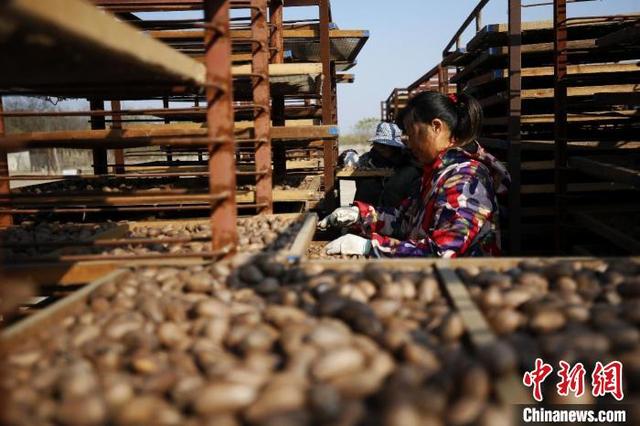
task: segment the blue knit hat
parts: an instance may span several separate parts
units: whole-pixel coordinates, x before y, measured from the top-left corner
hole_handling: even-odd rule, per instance
[[[375,136],[368,141],[371,142],[389,146],[399,148],[407,148],[404,144],[401,139],[402,133],[400,129],[396,124],[385,122],[380,122],[377,127]]]

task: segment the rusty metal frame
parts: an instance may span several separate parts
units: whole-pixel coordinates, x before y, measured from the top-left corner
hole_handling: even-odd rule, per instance
[[[208,82],[214,83],[206,89],[207,101],[208,138],[234,140],[233,128],[234,124],[232,79],[231,70],[231,44],[229,20],[229,0],[204,0],[205,22],[211,25],[217,31],[209,30],[205,31],[205,62]],[[238,238],[237,231],[236,183],[235,166],[235,143],[219,145],[209,145],[209,190],[212,195],[227,191],[227,198],[211,209],[212,251],[218,251],[230,246],[236,247]]]
[[[508,168],[512,178],[508,201],[509,209],[509,253],[513,256],[519,255],[522,249],[521,232],[522,225],[521,220],[521,197],[520,193],[521,177],[521,133],[522,81],[521,77],[522,61],[521,49],[522,41],[522,17],[521,0],[509,0],[508,17],[509,49],[509,113],[508,136],[509,140],[508,159]]]
[[[0,146],[0,177],[5,178],[9,178],[8,151]],[[8,180],[0,180],[0,197],[10,196],[10,181]],[[6,214],[0,213],[0,227],[13,225],[13,216],[10,214]],[[5,124],[4,117],[0,115],[0,137],[4,136],[5,132]],[[0,112],[3,112],[3,105],[2,98],[0,95]]]
[[[329,0],[319,0],[320,29],[320,53],[322,65],[322,73],[323,77],[322,90],[322,123],[325,125],[336,124],[334,116],[336,108],[334,102],[334,84],[335,66],[332,62],[330,48],[330,30],[331,14]],[[326,208],[331,209],[337,205],[335,178],[336,158],[335,152],[336,148],[336,144],[334,140],[326,140],[324,146],[324,187]]]
[[[271,143],[270,130],[271,126],[270,105],[269,65],[269,30],[267,22],[267,0],[251,0],[251,23],[252,37],[260,42],[252,47],[252,73],[265,76],[254,80],[253,87],[253,93],[254,103],[258,108],[254,122],[255,137],[266,142],[257,145],[255,154],[256,172],[260,174],[256,176],[256,200],[258,205],[267,205],[257,211],[262,214],[271,214],[273,210],[271,152]]]
[[[567,88],[566,84],[568,55],[567,54],[567,19],[566,0],[553,0],[554,41],[554,115],[555,121],[554,128],[555,150],[555,224],[555,246],[557,254],[566,248],[566,237],[563,225],[566,219],[566,206],[567,178],[566,173],[568,165],[567,142]]]
[[[112,119],[112,123],[111,128],[117,130],[121,130],[122,128],[121,114],[119,113],[121,110],[121,102],[118,100],[111,100]],[[114,170],[115,174],[125,174],[125,160],[124,149],[120,148],[114,150],[115,163]]]
[[[270,36],[270,51],[271,55],[270,62],[276,64],[284,63],[284,6],[282,0],[271,0],[269,7],[271,33]],[[273,147],[273,171],[275,176],[283,178],[286,174],[286,148],[281,143]],[[285,126],[285,100],[284,96],[274,96],[272,99],[272,122],[273,126]]]
[[[93,166],[94,174],[104,174],[108,173],[107,160],[107,148],[97,146],[93,148]],[[105,116],[98,116],[92,115],[90,121],[92,130],[102,130],[106,129],[106,123]],[[91,110],[104,110],[104,101],[100,99],[89,99]]]

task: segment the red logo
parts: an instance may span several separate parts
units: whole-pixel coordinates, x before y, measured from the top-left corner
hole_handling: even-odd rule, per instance
[[[606,394],[610,394],[618,401],[622,400],[624,396],[622,388],[622,363],[618,361],[613,361],[604,366],[603,366],[601,362],[596,362],[595,368],[592,374],[592,384],[593,388],[592,392],[594,397],[605,396]]]
[[[591,375],[592,385],[592,395],[595,397],[602,397],[609,394],[619,401],[624,398],[622,379],[622,372],[623,366],[621,362],[617,361],[613,361],[605,365],[600,362],[596,362],[595,367]],[[560,378],[560,382],[556,384],[557,393],[561,396],[568,396],[571,392],[577,397],[581,397],[585,391],[585,383],[586,369],[582,363],[577,363],[573,367],[565,361],[559,361],[560,369],[557,374]],[[542,389],[542,384],[547,377],[552,373],[553,369],[551,365],[544,363],[542,359],[537,358],[535,362],[535,368],[531,371],[525,372],[523,378],[523,384],[528,387],[532,387],[533,398],[540,403],[543,400]]]
[[[525,386],[529,387],[533,386],[533,396],[536,401],[541,402],[543,399],[541,388],[542,382],[550,375],[553,370],[552,366],[543,362],[540,358],[537,358],[535,362],[535,369],[530,372],[525,372],[523,379],[523,382]]]
[[[576,397],[580,397],[584,394],[585,388],[585,377],[586,371],[582,363],[578,363],[572,368],[566,361],[560,361],[559,363],[561,368],[558,372],[558,375],[562,380],[556,385],[559,396],[568,396],[570,392],[574,393]]]

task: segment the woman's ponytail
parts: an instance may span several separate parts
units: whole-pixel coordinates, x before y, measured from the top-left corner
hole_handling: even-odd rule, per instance
[[[455,96],[452,100],[457,114],[457,121],[455,125],[452,129],[452,133],[456,141],[456,145],[462,146],[478,138],[482,129],[483,113],[480,103],[474,98],[464,93]]]

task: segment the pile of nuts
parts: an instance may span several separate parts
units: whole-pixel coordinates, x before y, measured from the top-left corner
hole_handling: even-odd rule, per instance
[[[178,188],[202,188],[200,184],[203,180],[199,178],[181,179],[167,178],[102,178],[101,179],[81,180],[71,180],[54,182],[43,185],[28,186],[16,190],[16,192],[26,194],[42,194],[63,192],[68,193],[98,192],[119,193],[140,190],[154,192],[167,191]]]
[[[465,332],[460,316],[451,309],[431,270],[387,269],[374,265],[352,270],[331,270],[314,264],[292,267],[260,254],[250,262],[233,268],[220,264],[182,268],[147,267],[129,271],[98,288],[79,312],[42,331],[38,337],[23,342],[8,354],[1,385],[6,405],[1,420],[11,424],[58,424],[295,425],[354,425],[358,424],[413,425],[510,424],[510,412],[493,401],[493,379],[513,367],[509,362],[496,363],[495,351],[504,350],[508,359],[517,359],[506,348],[487,348],[487,356],[474,359],[461,341]]]
[[[502,271],[478,268],[462,268],[457,272],[464,278],[474,299],[484,313],[493,329],[514,347],[520,358],[519,363],[523,370],[532,370],[536,357],[543,357],[546,362],[557,366],[560,359],[570,363],[582,362],[590,373],[596,361],[606,364],[617,359],[624,365],[625,402],[629,403],[632,394],[637,402],[640,388],[640,264],[631,260],[580,262],[582,261],[548,263],[530,260],[522,262],[516,267]],[[551,393],[550,398],[558,398],[555,389],[548,389]],[[583,402],[593,402],[589,394]]]
[[[208,222],[182,225],[169,224],[162,227],[138,225],[128,232],[125,238],[157,239],[156,243],[143,245],[131,244],[114,248],[78,246],[69,245],[64,247],[64,254],[98,254],[115,255],[163,253],[203,253],[211,250],[210,241],[197,241],[182,243],[163,243],[162,238],[211,238],[211,228]],[[293,242],[302,225],[301,218],[285,217],[277,216],[256,216],[238,219],[239,248],[243,252],[275,252],[289,247]],[[117,226],[116,222],[80,225],[53,223],[47,224],[43,223],[23,222],[20,226],[9,228],[0,235],[4,244],[16,243],[57,242],[87,241],[97,234]],[[7,257],[18,260],[38,255],[42,255],[55,251],[56,247],[35,245],[32,247],[7,249]]]
[[[136,226],[127,234],[127,238],[153,238],[159,241],[151,245],[131,245],[127,247],[120,247],[108,252],[115,255],[124,255],[132,252],[136,254],[159,253],[197,253],[210,251],[210,243],[206,241],[197,241],[186,243],[162,243],[162,238],[211,238],[211,225],[207,223],[181,225],[175,224],[170,224],[163,227],[146,226],[142,225]],[[255,216],[251,217],[238,219],[239,250],[243,252],[254,252],[261,251],[272,252],[284,249],[292,244],[302,224],[301,219],[277,216]]]
[[[6,228],[0,232],[0,239],[6,257],[14,260],[27,259],[31,257],[44,254],[55,250],[55,247],[44,245],[38,245],[38,243],[53,242],[62,242],[88,240],[95,235],[108,230],[118,225],[114,222],[108,222],[96,224],[78,224],[54,222],[50,222],[46,223],[42,222],[23,221],[18,225]],[[33,246],[11,248],[7,246],[13,244],[33,244]]]

